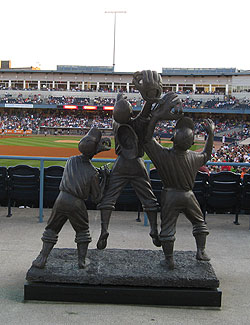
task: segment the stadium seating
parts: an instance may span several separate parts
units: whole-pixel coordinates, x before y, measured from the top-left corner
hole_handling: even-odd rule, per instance
[[[154,168],[150,170],[150,175],[149,173],[152,188],[153,192],[155,195],[160,206],[161,202],[161,196],[162,186],[163,188],[162,183],[159,177],[158,172],[155,168]]]
[[[235,219],[234,223],[238,225],[238,216],[240,212],[241,194],[241,180],[240,175],[229,171],[222,171],[224,172],[214,173],[210,174],[209,179],[209,183],[207,203],[207,211],[214,213],[235,213]]]
[[[0,168],[0,203],[2,206],[6,206],[7,205],[8,197],[8,185],[7,172],[7,168],[2,166]]]
[[[43,195],[44,203],[44,207],[48,208],[52,208],[57,197],[59,193],[59,187],[62,177],[64,170],[65,169],[61,166],[51,166],[44,169],[44,197]]]
[[[207,204],[208,187],[209,175],[206,173],[198,171],[195,181],[193,189],[193,191],[200,205],[204,218],[205,219],[206,218]]]
[[[129,182],[123,189],[116,203],[116,210],[121,211],[137,211],[138,215],[137,217],[137,221],[140,221],[140,217],[141,205],[140,201],[137,196],[133,188]]]
[[[241,184],[241,175],[228,171],[221,172],[208,174],[200,172],[197,173],[193,190],[205,218],[207,213],[235,213],[235,218],[234,223],[238,224],[239,213],[250,214],[250,174],[245,174]],[[32,167],[27,165],[18,165],[14,167],[0,167],[0,204],[3,206],[8,206],[8,216],[11,216],[11,206],[20,206],[39,207],[39,183],[40,173],[39,168]],[[63,174],[64,168],[60,166],[52,166],[44,169],[44,207],[48,208],[52,208],[57,196],[59,192],[59,185]],[[132,186],[127,183],[116,203],[116,210],[123,211],[135,211],[139,214],[137,220],[140,221],[141,204]],[[162,183],[156,169],[150,170],[150,178],[153,190],[160,205],[161,199]],[[87,199],[86,204],[88,210],[96,209],[96,205]]]
[[[242,189],[241,206],[241,210],[243,210],[245,214],[250,214],[250,174],[245,174],[243,178],[242,185]]]
[[[11,205],[17,206],[21,206],[38,207],[39,203],[39,182],[40,172],[39,168],[33,167],[26,165],[16,165],[18,166],[8,168],[8,216],[11,216]]]

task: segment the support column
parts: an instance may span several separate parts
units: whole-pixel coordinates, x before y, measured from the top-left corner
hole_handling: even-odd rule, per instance
[[[128,94],[129,92],[129,83],[126,84],[127,92]]]
[[[112,82],[112,91],[114,91],[114,82]]]
[[[226,84],[225,95],[228,95],[229,91],[229,87],[228,84]]]
[[[70,89],[70,81],[67,81],[67,91],[71,90]]]
[[[41,89],[40,80],[38,80],[38,90],[40,90]]]
[[[213,85],[209,84],[209,91],[211,94],[212,90],[212,86]]]
[[[52,89],[55,89],[55,81],[53,79],[52,84]]]
[[[193,92],[195,95],[196,89],[196,84],[193,84]]]
[[[84,81],[82,81],[82,91],[84,91],[84,87],[85,85]]]
[[[8,88],[11,88],[11,80],[9,80],[8,84]]]
[[[180,91],[179,90],[179,84],[176,84],[176,92]]]
[[[99,87],[100,84],[98,80],[97,83],[97,91],[101,90],[99,89],[100,85]]]
[[[25,79],[24,81],[23,79],[23,89],[27,88],[25,87],[26,83]]]

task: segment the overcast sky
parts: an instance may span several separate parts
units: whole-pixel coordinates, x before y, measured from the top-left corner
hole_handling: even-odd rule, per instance
[[[181,68],[196,68],[235,67],[239,69],[250,69],[250,25],[249,21],[250,9],[250,0],[205,0],[155,0],[151,1],[139,0],[41,0],[13,0],[1,2],[1,27],[0,60],[11,60],[13,67],[38,66],[42,69],[56,69],[56,65],[74,65],[113,66],[114,20],[114,15],[104,12],[118,10],[128,12],[124,14],[117,14],[116,37],[115,71],[122,72],[133,72],[137,70],[149,69],[161,72],[162,67]]]

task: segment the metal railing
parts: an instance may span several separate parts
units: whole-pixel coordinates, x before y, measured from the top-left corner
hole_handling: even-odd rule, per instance
[[[45,157],[41,157],[21,156],[0,156],[0,159],[22,160],[35,160],[40,161],[40,182],[39,203],[39,223],[43,222],[43,205],[44,185],[44,162],[47,161],[66,161],[69,159],[67,158]],[[246,167],[250,168],[250,163],[241,163],[219,162],[212,162],[208,161],[206,165],[219,166],[231,166]],[[114,159],[99,159],[95,158],[91,160],[93,163],[97,162],[112,163],[116,160]],[[144,160],[148,172],[150,171],[150,167],[152,163],[151,160]],[[146,213],[144,213],[144,225],[146,226],[148,225],[148,221]]]

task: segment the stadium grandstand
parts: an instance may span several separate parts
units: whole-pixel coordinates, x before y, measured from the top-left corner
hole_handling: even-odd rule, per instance
[[[1,129],[2,133],[68,134],[80,134],[93,125],[97,126],[110,133],[112,126],[112,112],[117,94],[123,92],[131,103],[136,114],[140,111],[144,102],[132,83],[133,72],[114,72],[113,67],[93,66],[79,66],[59,65],[56,70],[40,70],[34,67],[26,68],[11,68],[11,64],[7,61],[0,67],[0,107]],[[207,117],[213,118],[217,126],[216,134],[219,138],[226,137],[229,142],[239,141],[248,137],[249,125],[250,101],[250,71],[240,71],[235,68],[199,69],[184,69],[162,68],[163,92],[174,91],[181,98],[185,115],[192,117],[197,123],[196,135],[202,135],[198,122]],[[156,134],[160,137],[170,137],[173,125],[169,122],[158,124]]]
[[[73,66],[57,66],[57,70],[40,70],[33,67],[27,68],[11,68],[7,61],[0,69],[0,135],[7,135],[13,134],[22,135],[36,134],[48,136],[61,135],[84,135],[91,126],[97,126],[106,135],[112,136],[112,113],[118,92],[123,92],[131,103],[135,116],[140,111],[144,103],[142,98],[132,83],[133,73],[114,72],[113,67]],[[219,162],[249,162],[250,122],[250,71],[239,71],[235,68],[227,69],[174,69],[162,68],[163,93],[171,91],[176,92],[181,99],[185,115],[194,118],[196,139],[202,140],[206,137],[201,122],[208,117],[214,120],[216,126],[215,140],[222,144],[214,150],[212,161]],[[169,140],[172,136],[176,121],[161,121],[155,129],[155,135],[160,142],[164,138]],[[211,171],[218,171],[220,167],[209,167]]]

